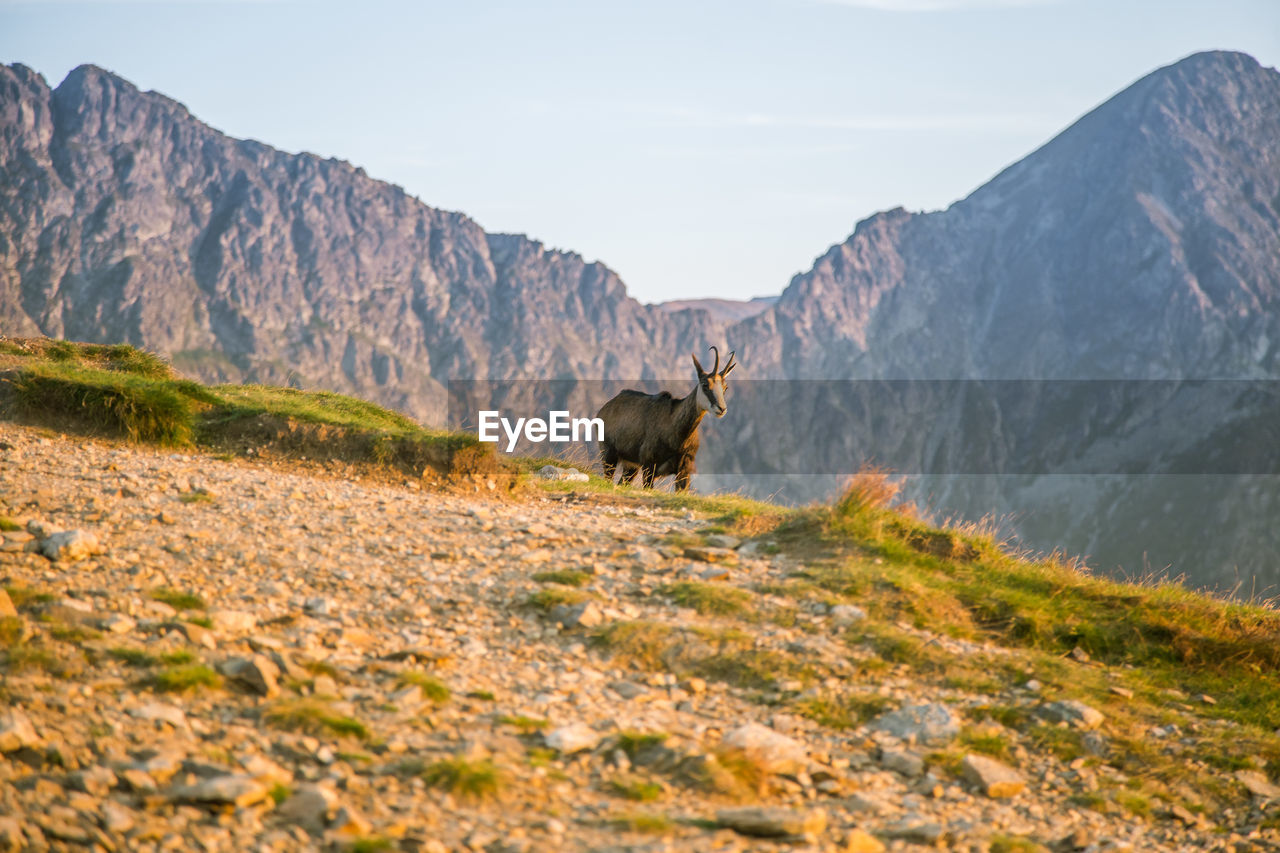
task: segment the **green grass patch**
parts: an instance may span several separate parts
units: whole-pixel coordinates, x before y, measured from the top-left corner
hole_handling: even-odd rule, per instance
[[[476,801],[499,797],[506,784],[505,774],[489,759],[474,761],[459,756],[438,761],[425,766],[410,766],[410,771],[424,780],[428,785],[446,791],[459,799]]]
[[[495,722],[500,725],[510,726],[517,729],[523,734],[530,734],[544,730],[550,726],[549,720],[541,718],[534,718],[522,715],[504,715],[498,716]]]
[[[0,369],[6,370],[16,415],[32,421],[95,434],[118,436],[132,441],[174,446],[204,445],[223,450],[267,443],[288,454],[370,463],[418,476],[427,468],[451,474],[455,454],[462,453],[464,466],[487,456],[490,463],[477,469],[500,471],[502,466],[474,435],[425,429],[407,417],[374,404],[336,393],[257,385],[205,386],[178,376],[160,357],[126,345],[101,345],[27,339],[5,342]],[[313,425],[330,430],[294,430],[296,424]]]
[[[575,570],[564,569],[551,571],[540,572],[533,574],[533,580],[540,583],[551,583],[574,587],[581,587],[590,581],[592,576],[586,572]]]
[[[1047,848],[1032,839],[1020,836],[996,835],[990,841],[990,853],[1041,853]]]
[[[52,594],[40,591],[30,587],[22,586],[6,586],[5,589],[16,609],[20,611],[26,611],[37,607],[42,604],[49,603],[57,600],[57,596]]]
[[[641,669],[670,672],[680,676],[695,675],[742,687],[771,688],[781,677],[809,681],[823,674],[798,657],[774,649],[756,648],[753,635],[737,629],[679,628],[659,622],[638,620],[612,623],[592,635],[593,644],[612,652],[616,663],[631,665]]]
[[[131,647],[118,646],[107,650],[107,654],[112,658],[128,665],[138,667],[149,667],[162,664],[171,665],[185,665],[194,663],[197,659],[197,655],[189,650],[183,649],[155,654],[142,649]]]
[[[707,583],[692,581],[682,581],[662,587],[661,593],[670,598],[679,606],[693,609],[702,615],[737,615],[745,612],[751,600],[750,594],[742,589],[724,584]]]
[[[828,727],[841,730],[859,727],[892,707],[894,703],[887,697],[876,694],[854,694],[837,697],[821,696],[799,700],[792,705],[795,712]]]
[[[158,380],[132,373],[125,373],[82,367],[69,361],[27,365],[11,383],[18,412],[24,416],[63,421],[96,432],[123,436],[131,440],[173,446],[190,444],[193,438],[194,400],[171,380]]]
[[[335,712],[326,702],[318,698],[279,700],[264,713],[264,720],[275,727],[317,735],[330,735],[346,736],[366,740],[371,736],[366,725],[353,717]]]
[[[20,617],[2,617],[0,621],[0,649],[6,649],[16,645],[21,642],[24,631],[24,623]]]
[[[669,738],[668,734],[664,732],[651,732],[623,731],[618,734],[617,748],[623,751],[629,758],[634,760],[643,753],[662,748]]]
[[[1150,799],[1141,793],[1129,791],[1118,791],[1115,796],[1116,803],[1126,811],[1137,817],[1150,818],[1153,812],[1153,807]]]
[[[400,674],[398,682],[401,686],[416,686],[420,688],[424,696],[434,704],[439,705],[447,703],[452,695],[450,688],[438,679],[428,674],[413,669]]]
[[[548,612],[558,605],[573,606],[589,600],[593,597],[588,593],[570,588],[558,586],[553,586],[540,590],[529,597],[528,604],[541,611]]]
[[[341,671],[327,661],[319,660],[303,660],[299,665],[305,670],[315,676],[326,676],[336,681],[341,680]]]
[[[664,790],[661,784],[653,780],[632,776],[621,776],[609,780],[607,784],[610,792],[623,798],[638,802],[650,802],[658,800],[662,797]]]
[[[381,853],[398,849],[397,845],[390,839],[380,836],[359,837],[342,848],[350,853]]]
[[[204,688],[219,688],[224,681],[216,671],[204,664],[180,664],[159,671],[153,674],[150,682],[155,689],[166,692],[186,692]]]
[[[22,527],[18,523],[8,516],[0,515],[0,532],[8,531],[9,532],[22,530]]]
[[[290,797],[293,793],[292,789],[289,785],[281,783],[276,783],[270,789],[268,793],[274,804],[278,806]]]
[[[148,594],[151,599],[164,603],[179,611],[188,610],[202,610],[207,609],[207,603],[200,596],[193,593],[177,590],[166,587],[161,587],[153,590]]]
[[[998,759],[1007,763],[1011,762],[1013,754],[1013,744],[1009,736],[1001,733],[981,730],[966,730],[962,731],[959,740],[960,744],[973,752],[980,753]]]
[[[486,690],[481,690],[477,691],[471,691],[466,694],[467,698],[481,701],[492,702],[496,702],[496,696],[492,691]]]

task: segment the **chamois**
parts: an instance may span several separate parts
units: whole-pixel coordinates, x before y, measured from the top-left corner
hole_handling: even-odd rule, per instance
[[[619,461],[623,466],[621,482],[630,482],[640,470],[644,488],[652,488],[656,477],[674,474],[676,491],[687,490],[695,467],[695,459],[699,444],[697,428],[707,411],[713,411],[718,419],[727,412],[725,397],[727,389],[726,377],[736,365],[732,351],[721,370],[718,348],[711,346],[716,362],[710,372],[705,371],[694,354],[693,358],[698,384],[686,397],[677,399],[668,392],[649,394],[633,390],[624,390],[605,404],[596,415],[604,423],[604,436],[601,448],[603,475],[612,483]]]

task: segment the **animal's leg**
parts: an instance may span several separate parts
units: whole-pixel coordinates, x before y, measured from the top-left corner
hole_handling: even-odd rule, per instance
[[[636,474],[639,470],[638,467],[624,463],[622,469],[622,475],[619,484],[630,484],[634,479]]]
[[[619,457],[617,449],[610,445],[606,445],[602,448],[601,457],[604,478],[611,483],[613,482]]]
[[[642,468],[643,486],[646,489],[653,489],[654,481],[656,475],[657,465],[647,465]]]
[[[691,457],[682,457],[678,466],[675,479],[675,491],[683,491],[688,490],[692,474],[696,472],[695,460]]]

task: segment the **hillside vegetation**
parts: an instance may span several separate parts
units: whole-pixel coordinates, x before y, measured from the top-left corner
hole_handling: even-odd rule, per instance
[[[958,700],[966,720],[957,740],[926,754],[931,773],[960,779],[964,757],[976,752],[1025,769],[1035,761],[1056,761],[1074,807],[1139,821],[1176,821],[1226,830],[1275,833],[1278,821],[1265,807],[1280,770],[1280,616],[1270,602],[1228,602],[1169,582],[1129,583],[1095,577],[1078,560],[1013,552],[979,527],[938,527],[896,502],[897,484],[885,472],[865,471],[831,504],[793,510],[732,495],[654,493],[604,483],[536,483],[515,495],[688,515],[694,526],[671,529],[657,545],[666,558],[683,555],[711,567],[698,576],[673,574],[642,582],[644,606],[658,603],[697,615],[697,624],[663,619],[660,611],[579,626],[585,646],[619,666],[715,682],[763,706],[814,721],[827,731],[854,734],[873,717],[895,706],[891,684]],[[385,409],[340,395],[255,386],[205,386],[180,378],[160,359],[130,347],[0,339],[3,406],[10,416],[55,427],[151,443],[245,453],[264,435],[282,452],[322,453],[331,438],[339,457],[421,474],[421,460],[454,458],[477,445],[472,437],[429,431]],[[598,600],[605,585],[592,569],[548,566],[527,575],[541,587],[521,605],[546,616]],[[835,654],[814,654],[805,643],[763,644],[778,628],[816,636],[814,614],[837,626]],[[1081,701],[1104,720],[1083,726],[1044,718],[1047,704]],[[786,573],[754,576],[714,567],[736,562],[779,556]],[[291,446],[290,429],[307,436]],[[619,585],[637,575],[619,570]],[[448,461],[436,469],[447,480]]]
[[[398,471],[409,475],[458,479],[470,475],[491,475],[503,469],[491,452],[470,435],[426,429],[409,418],[371,403],[335,393],[260,385],[204,385],[180,376],[160,357],[125,344],[107,345],[0,336],[0,409],[13,419],[79,432],[175,447],[197,447],[241,453],[276,453],[316,460],[336,460]]]

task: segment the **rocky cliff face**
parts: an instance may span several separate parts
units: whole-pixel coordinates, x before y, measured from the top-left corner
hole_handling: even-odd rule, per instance
[[[760,316],[742,329],[744,363],[771,365],[781,375],[821,376],[1146,378],[1276,376],[1280,365],[1280,75],[1241,53],[1205,53],[1154,72],[1097,108],[1051,141],[945,211],[918,215],[896,210],[872,216],[789,285],[773,313]]]
[[[55,89],[23,65],[0,68],[0,331],[101,341],[127,341],[161,351],[200,378],[286,382],[359,394],[438,422],[444,413],[443,383],[456,378],[685,377],[688,350],[729,341],[744,367],[734,378],[1278,378],[1280,364],[1280,75],[1241,54],[1207,52],[1154,72],[1103,104],[1038,150],[945,211],[916,214],[897,209],[873,216],[794,279],[774,305],[751,315],[639,305],[611,270],[519,236],[488,234],[464,215],[434,209],[344,162],[282,153],[259,143],[230,139],[196,120],[182,105],[91,66],[80,67]],[[1280,488],[1231,480],[1174,497],[1149,481],[1103,485],[1024,477],[998,485],[931,481],[924,487],[945,510],[971,515],[1016,510],[1037,547],[1063,546],[1133,570],[1156,543],[1179,565],[1215,581],[1231,569],[1276,571],[1265,555]],[[975,446],[949,426],[964,421],[962,410],[941,410],[929,421],[866,421],[865,414],[817,396],[804,404],[805,423],[767,392],[742,396],[733,430],[718,422],[705,443],[702,469],[737,475],[789,472],[783,459],[876,456],[884,441],[905,435],[921,461],[965,453],[999,464],[1014,457],[998,446]],[[1172,456],[1200,453],[1203,436],[1186,429],[1167,451]],[[788,486],[795,498],[814,498],[831,480],[811,477]],[[1151,407],[1148,421],[1176,417],[1179,409]],[[1258,417],[1257,402],[1240,403],[1241,418]]]
[[[441,416],[441,384],[450,377],[513,376],[654,375],[670,369],[677,353],[703,333],[701,311],[671,316],[630,299],[616,274],[575,254],[551,251],[522,236],[488,234],[465,215],[434,209],[344,162],[282,153],[257,142],[231,139],[196,120],[182,105],[92,66],[81,66],[54,90],[30,68],[0,67],[0,324],[8,333],[136,343],[169,354],[178,366],[205,379],[292,382],[361,394],[429,419]]]

